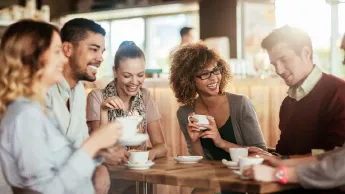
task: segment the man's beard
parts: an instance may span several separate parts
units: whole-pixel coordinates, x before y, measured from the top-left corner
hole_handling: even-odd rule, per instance
[[[71,64],[72,71],[72,75],[75,80],[80,81],[86,81],[93,82],[97,79],[93,76],[90,76],[87,71],[87,67],[84,69],[83,69],[77,64],[75,60],[72,59],[70,64]]]
[[[96,78],[92,76],[92,77],[88,75],[89,74],[85,71],[82,71],[79,67],[77,70],[76,68],[73,72],[73,76],[76,80],[81,81],[86,81],[93,82],[97,79]]]

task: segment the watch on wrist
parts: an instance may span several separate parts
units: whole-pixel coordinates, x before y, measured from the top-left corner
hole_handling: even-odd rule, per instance
[[[281,166],[275,174],[275,176],[280,183],[285,184],[287,183],[287,171],[286,167],[282,166],[282,168]]]

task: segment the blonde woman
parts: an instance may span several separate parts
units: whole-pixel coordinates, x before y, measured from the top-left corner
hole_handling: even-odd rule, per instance
[[[3,36],[0,48],[0,117],[1,121],[0,128],[0,162],[7,182],[15,192],[19,191],[49,194],[50,193],[70,193],[93,194],[94,190],[91,178],[97,163],[94,159],[101,149],[113,146],[120,135],[120,128],[118,123],[112,123],[105,125],[86,140],[80,148],[75,147],[61,131],[58,122],[50,112],[43,107],[47,89],[63,79],[62,73],[63,65],[67,61],[61,50],[61,40],[58,29],[50,24],[28,20],[23,20],[10,26]]]

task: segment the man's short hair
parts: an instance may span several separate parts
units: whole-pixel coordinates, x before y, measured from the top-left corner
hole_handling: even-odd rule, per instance
[[[307,33],[300,29],[286,25],[284,27],[278,28],[273,31],[265,38],[263,40],[261,44],[261,47],[269,52],[276,44],[285,42],[292,50],[294,50],[297,55],[300,55],[301,51],[304,46],[306,46],[310,47],[312,52],[312,43],[311,39]],[[311,58],[312,60],[312,55]]]
[[[184,27],[180,30],[180,33],[181,39],[184,35],[188,35],[189,31],[190,31],[194,28],[188,27]]]
[[[61,32],[61,38],[63,42],[67,41],[68,42],[77,43],[82,40],[83,40],[87,37],[88,33],[88,32],[92,32],[100,34],[104,36],[105,36],[106,32],[105,31],[100,25],[93,21],[88,19],[82,18],[77,18],[69,21],[62,27]]]

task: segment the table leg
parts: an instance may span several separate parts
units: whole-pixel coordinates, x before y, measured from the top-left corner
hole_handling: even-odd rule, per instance
[[[137,180],[136,185],[136,194],[153,194],[153,184],[144,182],[138,182]]]
[[[153,194],[153,184],[149,183],[146,183],[146,194]]]
[[[141,190],[140,187],[141,189],[140,184],[142,182],[137,181],[136,182],[136,194],[141,194]]]

